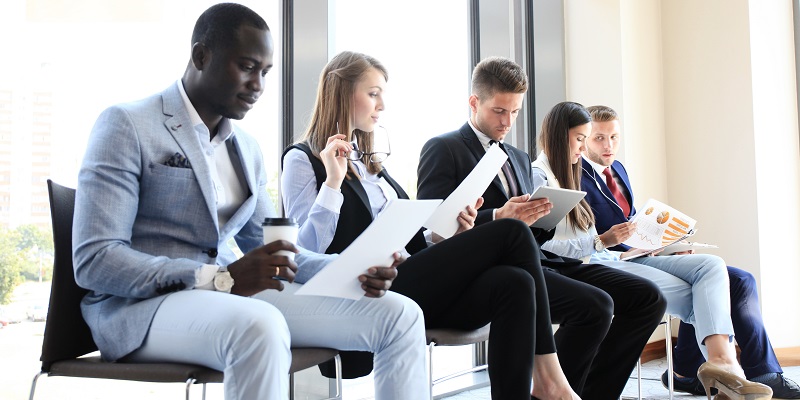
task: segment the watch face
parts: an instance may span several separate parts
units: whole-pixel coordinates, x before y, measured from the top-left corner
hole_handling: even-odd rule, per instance
[[[219,272],[215,275],[214,282],[214,286],[217,291],[229,292],[234,284],[234,281],[229,272],[225,271],[223,272]]]

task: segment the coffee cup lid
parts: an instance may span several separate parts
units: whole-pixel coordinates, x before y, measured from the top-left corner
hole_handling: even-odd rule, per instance
[[[285,226],[298,225],[295,218],[265,218],[264,223],[263,221],[262,226]]]

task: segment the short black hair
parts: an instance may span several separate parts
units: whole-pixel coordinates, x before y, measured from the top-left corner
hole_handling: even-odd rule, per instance
[[[193,45],[196,43],[201,42],[209,48],[213,50],[221,46],[226,46],[235,42],[237,30],[242,26],[247,25],[262,30],[270,30],[263,18],[249,8],[240,4],[232,3],[221,3],[210,7],[198,18],[193,31],[191,40]]]

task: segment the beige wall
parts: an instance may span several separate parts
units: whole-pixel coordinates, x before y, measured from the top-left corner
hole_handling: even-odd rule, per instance
[[[775,347],[800,346],[800,318],[785,318],[784,304],[800,305],[800,257],[800,147],[798,137],[791,1],[787,0],[765,2],[757,0],[572,0],[565,2],[567,98],[588,105],[602,103],[621,111],[623,122],[623,150],[620,157],[628,168],[636,191],[635,206],[651,197],[663,200],[699,220],[696,240],[717,244],[720,248],[715,252],[731,264],[752,272],[760,282],[763,314]]]

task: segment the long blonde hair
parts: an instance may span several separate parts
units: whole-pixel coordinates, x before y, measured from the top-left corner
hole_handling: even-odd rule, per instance
[[[353,130],[350,123],[353,112],[353,103],[355,88],[360,79],[371,69],[377,69],[388,82],[388,73],[384,66],[375,58],[361,53],[344,51],[332,58],[321,72],[314,108],[309,125],[300,141],[307,142],[314,155],[318,157],[320,152],[325,148],[328,138],[337,133],[345,134],[347,142],[352,141],[354,135],[360,150],[368,153],[373,151],[373,138],[371,132],[365,132],[357,129]],[[382,164],[369,161],[369,156],[365,156],[362,160],[370,173],[379,173],[382,169]],[[348,169],[354,176],[359,177],[352,166]]]
[[[580,186],[582,170],[580,162],[573,164],[570,159],[569,138],[569,129],[592,122],[590,114],[581,104],[573,102],[563,102],[554,106],[546,115],[543,120],[541,132],[539,136],[539,145],[547,157],[552,171],[562,188],[576,190],[580,190]],[[572,227],[587,231],[594,225],[594,216],[588,204],[584,198],[567,214],[567,221]]]

